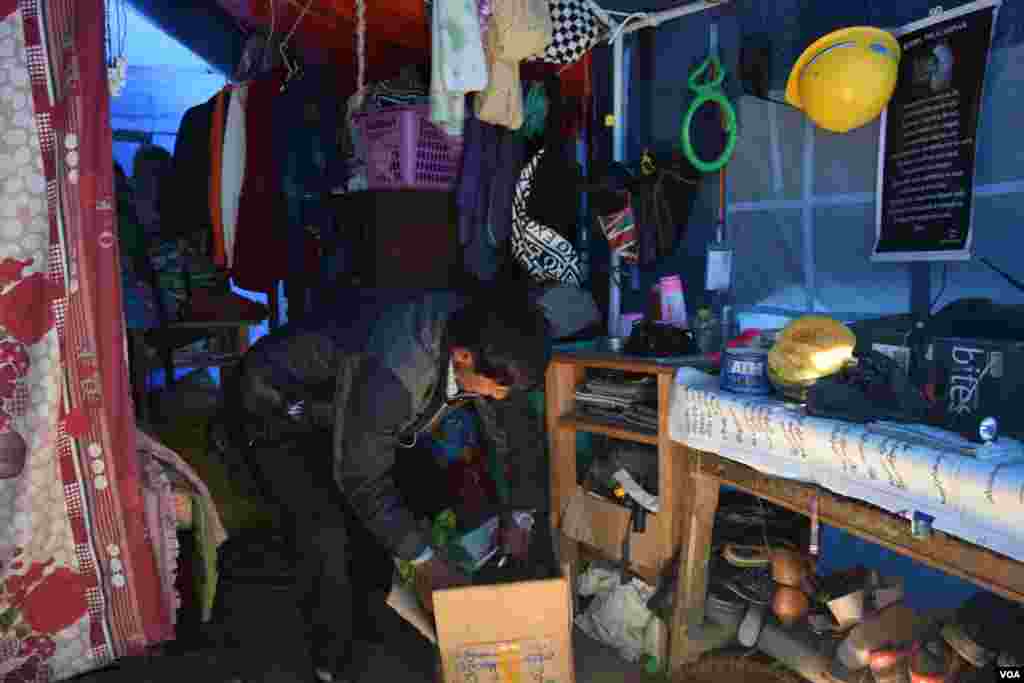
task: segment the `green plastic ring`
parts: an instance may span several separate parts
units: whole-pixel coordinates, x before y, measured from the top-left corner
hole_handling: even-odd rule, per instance
[[[705,92],[699,93],[688,109],[682,125],[681,140],[686,157],[697,170],[703,173],[710,173],[718,171],[728,163],[734,151],[737,140],[737,128],[736,113],[731,103],[721,91]],[[712,161],[704,161],[698,157],[692,143],[691,136],[691,128],[695,112],[703,105],[709,102],[716,103],[725,115],[725,130],[727,134],[725,147],[720,156]]]

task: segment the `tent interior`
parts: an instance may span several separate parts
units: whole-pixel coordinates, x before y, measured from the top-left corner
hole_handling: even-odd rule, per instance
[[[721,185],[717,172],[700,176],[691,208],[673,247],[641,267],[614,268],[611,251],[583,200],[573,242],[581,263],[582,283],[606,316],[615,290],[622,312],[647,312],[651,288],[665,276],[678,275],[685,286],[689,316],[721,302],[703,287],[724,188],[725,236],[735,255],[729,300],[740,328],[777,329],[806,314],[822,314],[847,323],[904,315],[923,321],[954,301],[976,297],[1007,305],[1021,305],[1024,293],[982,259],[1024,281],[1020,216],[1024,215],[1024,174],[1018,162],[1024,150],[1015,133],[1024,104],[1024,0],[1002,0],[995,25],[977,129],[971,258],[961,260],[888,263],[873,261],[878,196],[880,119],[844,134],[825,131],[784,100],[786,81],[801,52],[821,36],[850,25],[894,29],[929,16],[931,0],[819,2],[807,0],[728,0],[715,7],[623,36],[624,115],[610,126],[607,118],[613,110],[613,49],[604,42],[574,65],[524,64],[523,77],[537,82],[557,75],[564,95],[581,108],[583,121],[573,132],[582,175],[590,180],[615,160],[636,166],[644,154],[667,159],[679,152],[681,121],[694,96],[685,77],[715,49],[727,74],[723,89],[737,111],[737,144]],[[250,35],[285,35],[306,71],[340,108],[357,89],[359,13],[365,11],[365,82],[393,80],[409,65],[430,73],[430,3],[418,0],[240,0],[107,0],[107,49],[127,59],[125,87],[109,100],[114,160],[130,178],[138,149],[153,144],[173,154],[184,115],[231,83]],[[980,590],[974,584],[923,565],[828,525],[822,525],[819,573],[865,564],[906,581],[906,604],[919,609],[954,610]],[[255,650],[293,647],[293,634],[237,637],[232,658],[215,654],[200,632],[187,632],[197,606],[183,606],[180,644],[167,646],[167,660],[124,663],[80,680],[104,683],[119,675],[127,681],[169,680],[206,671],[227,677],[246,655],[265,662]],[[398,648],[372,646],[367,657],[374,663],[363,680],[435,681],[430,649],[413,633],[387,621]],[[576,648],[578,681],[662,680],[639,669],[580,635]],[[192,464],[212,489],[232,486],[227,472],[196,465],[189,454],[206,423],[185,421],[159,432],[162,440]],[[286,285],[269,291],[233,291],[271,308],[270,320],[246,328],[247,345],[288,321],[298,297]],[[598,0],[602,8],[623,14],[666,10],[677,6],[677,0]],[[229,531],[262,524],[266,512],[240,504],[225,515]],[[236,680],[299,680],[286,663]],[[279,597],[267,598],[266,616],[252,630],[273,631]],[[239,602],[263,600],[260,592],[227,586]],[[624,131],[624,159],[614,160],[614,127]],[[167,394],[165,371],[157,367],[149,379]],[[943,3],[945,11],[964,3]]]

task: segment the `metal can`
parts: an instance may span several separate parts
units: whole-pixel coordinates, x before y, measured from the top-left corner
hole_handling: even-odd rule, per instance
[[[914,538],[921,540],[927,540],[931,535],[934,517],[923,512],[919,511],[914,511],[911,523],[911,531]]]
[[[764,349],[744,347],[727,349],[723,354],[721,372],[721,388],[726,391],[743,394],[764,396],[772,393],[772,388],[768,376],[768,353]]]

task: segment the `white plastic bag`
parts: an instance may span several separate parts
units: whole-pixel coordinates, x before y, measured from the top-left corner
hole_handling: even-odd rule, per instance
[[[653,620],[658,619],[646,606],[654,591],[650,586],[636,578],[625,584],[621,584],[618,571],[594,567],[580,576],[578,592],[582,595],[595,595],[586,612],[576,617],[575,624],[588,635],[614,648],[628,662],[637,662],[647,649],[648,634]]]

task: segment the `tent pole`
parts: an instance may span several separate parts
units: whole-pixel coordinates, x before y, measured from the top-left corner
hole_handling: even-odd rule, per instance
[[[613,44],[613,115],[614,119],[613,136],[613,161],[623,162],[625,158],[625,122],[624,53],[623,37],[619,36]],[[610,259],[609,280],[608,334],[612,337],[619,336],[621,329],[620,321],[621,305],[621,257],[617,251],[612,250]]]
[[[621,163],[625,161],[625,119],[626,97],[624,81],[624,47],[623,42],[625,34],[645,28],[655,28],[666,22],[692,14],[698,13],[725,3],[729,0],[719,0],[713,1],[702,0],[674,8],[649,14],[631,21],[619,31],[617,25],[612,28],[615,38],[613,45],[613,160]],[[608,336],[619,336],[621,329],[620,321],[621,309],[621,259],[619,254],[613,251],[610,258],[609,279]]]

